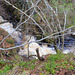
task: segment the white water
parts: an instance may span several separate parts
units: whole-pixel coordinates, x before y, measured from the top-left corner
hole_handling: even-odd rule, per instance
[[[19,55],[27,55],[28,57],[28,48],[29,50],[29,55],[37,55],[36,52],[36,48],[40,49],[39,50],[40,57],[41,56],[49,54],[56,54],[56,53],[53,48],[50,48],[44,45],[40,46],[38,43],[34,42],[35,43],[30,43],[29,45],[25,45],[23,51],[21,47],[20,49]],[[35,41],[36,40],[34,36],[31,36],[30,42],[31,41]],[[25,41],[24,43],[26,43]]]
[[[36,50],[35,52],[36,48],[40,48],[39,49],[40,56],[48,54],[56,54],[55,50],[54,49],[44,45],[40,46],[38,43],[34,42],[35,43],[31,43],[30,42],[29,47],[27,46],[29,45],[25,45],[23,50],[21,47],[20,50],[18,54],[21,55],[27,55],[28,57],[28,48],[29,48],[29,53],[31,55],[36,55]],[[8,32],[9,34],[14,31],[13,25],[11,23],[7,22],[7,23],[0,24],[0,28],[1,28]],[[14,39],[18,42],[22,40],[19,38],[19,34],[22,34],[20,32],[16,31],[10,35],[14,38],[16,38]],[[71,50],[67,49],[62,52],[66,54],[71,52],[75,54],[75,49]],[[36,40],[33,35],[30,40],[31,41],[35,41]],[[1,22],[5,21],[0,15],[0,22]],[[29,37],[30,36],[26,36],[28,40]],[[27,41],[23,42],[26,43],[26,42]]]

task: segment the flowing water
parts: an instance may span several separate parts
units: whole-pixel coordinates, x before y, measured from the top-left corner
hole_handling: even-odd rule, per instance
[[[70,36],[66,37],[64,41],[64,50],[67,50],[66,53],[71,52],[73,53],[73,51],[75,55],[75,35],[72,36],[71,34]]]
[[[29,44],[29,49],[30,53],[31,54],[35,55],[36,53],[35,49],[38,48],[39,48],[40,55],[43,56],[41,55],[51,54],[55,54],[56,53],[54,49],[54,47],[49,47],[46,45],[42,45],[41,47],[38,43],[34,42],[36,43],[31,43]],[[65,38],[64,45],[64,49],[63,53],[67,53],[71,52],[75,54],[75,35],[73,36],[69,35],[68,37],[68,34]],[[27,43],[22,40],[22,36],[20,32],[18,31],[16,31],[12,34],[11,35],[15,40],[15,45],[21,45],[23,43]],[[2,28],[3,29],[9,33],[12,33],[10,32],[14,31],[13,25],[11,23],[7,22],[7,23],[0,24],[0,28]],[[21,47],[20,50],[19,54],[22,55],[27,55],[28,53],[28,48],[26,47],[28,46],[28,45],[24,46],[23,50]],[[36,40],[34,36],[31,36],[33,37],[29,40],[31,41],[35,41]],[[0,17],[0,22],[4,21],[2,17]],[[29,37],[27,36],[26,36],[27,38]]]

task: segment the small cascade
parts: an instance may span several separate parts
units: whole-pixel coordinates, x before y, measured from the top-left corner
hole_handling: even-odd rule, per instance
[[[14,38],[15,41],[15,45],[20,45],[20,44],[27,43],[28,41],[36,41],[36,38],[34,36],[31,36],[31,35],[25,35],[25,37],[24,38],[25,40],[22,39],[22,36],[21,33],[19,31],[14,31],[15,29],[13,27],[12,23],[7,22],[6,20],[3,19],[3,18],[0,16],[0,28],[4,29],[5,31],[7,31],[9,34],[11,34],[12,38]],[[29,55],[36,55],[36,48],[38,48],[39,49],[39,52],[41,57],[42,55],[47,55],[47,54],[56,54],[56,52],[55,52],[54,48],[48,47],[47,44],[42,44],[42,46],[39,45],[38,43],[35,42],[33,42],[28,45],[28,44],[23,47],[20,47],[20,51],[18,52],[19,55],[25,55],[25,56],[28,56],[28,50],[29,50]],[[75,47],[73,45],[75,45],[75,38],[73,39],[71,38],[69,39],[68,38],[65,40],[65,44],[68,45],[69,47],[65,47],[65,49],[64,50],[63,53],[65,53],[66,54],[71,52],[75,54]],[[71,43],[74,42],[74,44]],[[69,45],[71,45],[70,47]],[[67,41],[67,40],[69,40]],[[70,44],[68,45],[68,44]],[[14,31],[14,32],[13,31]],[[12,33],[13,32],[13,33]],[[11,33],[12,33],[12,34]],[[23,43],[22,42],[23,42]]]
[[[38,47],[40,56],[46,55],[49,54],[56,54],[55,50],[54,49],[47,46],[47,44],[42,44],[42,46],[41,46],[37,43],[35,42],[30,43],[28,46],[28,44],[24,46],[24,49],[20,48],[20,50],[18,54],[21,55],[27,55],[28,57],[28,49],[29,51],[29,55],[38,55],[36,54],[36,50]],[[33,36],[32,35],[29,41],[29,42],[32,41],[36,41],[35,37]],[[26,43],[25,41],[24,43]],[[27,37],[28,39],[28,36]],[[30,36],[29,35],[29,37],[30,37]],[[36,57],[35,56],[35,58],[36,58]]]

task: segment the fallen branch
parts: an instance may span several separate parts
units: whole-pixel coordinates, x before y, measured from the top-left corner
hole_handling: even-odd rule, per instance
[[[28,42],[21,45],[16,46],[8,48],[4,49],[6,48],[0,48],[0,50],[8,50],[13,49],[24,46],[24,45],[29,44],[33,42],[39,42],[48,38],[51,39],[49,38],[54,38],[52,36],[63,32],[68,30],[74,27],[75,27],[75,25],[71,27],[61,31],[60,32],[54,33],[49,36],[47,36],[39,40],[33,41]],[[69,32],[69,34],[70,34],[70,33]]]

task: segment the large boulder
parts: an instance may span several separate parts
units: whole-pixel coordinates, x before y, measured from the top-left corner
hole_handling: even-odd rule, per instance
[[[29,55],[37,55],[36,50],[38,47],[40,56],[46,55],[49,54],[56,54],[56,53],[53,48],[47,47],[46,43],[45,45],[44,43],[41,47],[38,43],[34,42],[33,42],[31,43],[28,45],[28,44],[23,47],[25,48],[20,48],[20,50],[18,54],[20,55],[24,55],[28,56],[28,49],[29,51]],[[28,41],[35,41],[37,40],[33,37],[35,36],[31,36],[31,39]],[[29,42],[27,41],[23,42],[25,43]],[[36,58],[36,57],[35,56],[35,58]]]
[[[4,20],[0,15],[0,23],[3,22],[4,22]]]
[[[14,46],[15,44],[13,38],[10,36],[8,37],[0,44],[0,48],[9,48]],[[8,34],[8,32],[7,32],[3,29],[0,28],[0,43],[3,39],[3,38],[7,36]],[[6,51],[5,49],[5,52],[12,54],[11,51],[12,50],[8,50]],[[2,49],[1,51],[0,49],[0,55],[2,51],[2,53],[3,53]]]
[[[18,34],[20,34],[18,31],[15,31],[15,29],[13,28],[13,25],[11,23],[8,22],[5,22],[6,20],[3,19],[0,15],[0,43],[8,34],[11,34],[10,36],[7,37],[0,45],[1,48],[10,48],[10,47],[14,47],[15,46],[15,41],[19,41],[21,39],[18,37]],[[2,24],[1,22],[3,22]],[[15,38],[13,39],[13,38]],[[15,41],[14,40],[15,39]],[[14,31],[14,32],[13,32]],[[13,33],[12,32],[13,32]],[[11,33],[12,33],[12,34]],[[10,50],[9,50],[10,51]]]
[[[12,23],[8,22],[0,24],[0,28],[4,29],[5,31],[8,32],[9,34],[11,34],[11,37],[14,38],[16,41],[19,41],[21,39],[18,37],[19,34],[21,35],[21,33],[17,31],[15,31],[15,29],[13,27]],[[5,20],[0,16],[0,22],[3,22],[7,20]],[[12,32],[13,32],[13,33]],[[12,34],[11,33],[12,33]]]

